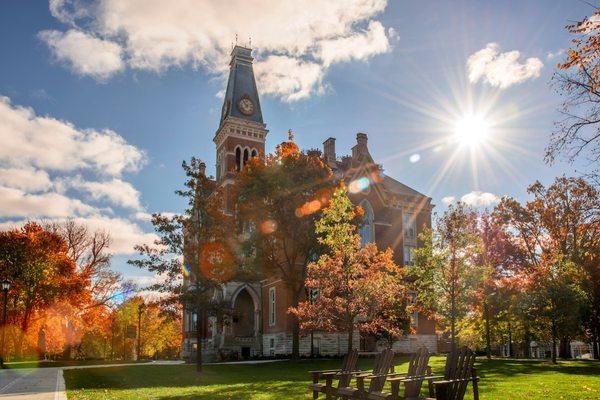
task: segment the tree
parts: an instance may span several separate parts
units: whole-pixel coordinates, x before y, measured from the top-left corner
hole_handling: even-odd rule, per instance
[[[545,318],[551,332],[552,341],[556,342],[560,338],[564,350],[570,340],[581,328],[580,304],[585,297],[587,308],[591,311],[587,326],[598,327],[597,313],[599,301],[598,295],[600,282],[594,278],[599,276],[598,270],[600,222],[600,200],[595,189],[583,179],[562,177],[557,179],[547,188],[538,182],[529,187],[528,191],[535,197],[523,206],[513,199],[504,198],[497,208],[497,213],[514,233],[526,259],[527,265],[522,275],[533,291],[534,304],[539,317]]]
[[[460,202],[455,205],[451,205],[442,216],[436,219],[435,230],[424,230],[420,236],[422,246],[415,251],[415,264],[408,268],[409,276],[413,277],[412,287],[416,293],[417,303],[422,305],[425,311],[434,313],[450,333],[452,345],[456,346],[458,333],[457,324],[466,314],[470,305],[474,303],[475,289],[481,277],[474,255],[477,254],[480,243],[476,233],[476,214],[467,208]]]
[[[269,155],[264,159],[257,157],[250,160],[236,178],[235,185],[234,203],[236,220],[241,240],[241,247],[245,256],[243,263],[245,267],[265,276],[279,275],[289,290],[292,307],[296,307],[305,294],[305,281],[308,264],[316,259],[321,251],[315,231],[315,222],[319,217],[322,209],[328,202],[331,186],[331,171],[318,155],[302,153],[292,141],[279,144],[275,155]],[[299,358],[299,324],[296,316],[292,313],[292,358]]]
[[[486,352],[487,358],[491,359],[492,326],[498,319],[498,315],[507,314],[510,319],[511,312],[509,314],[511,290],[514,280],[510,279],[514,270],[520,265],[520,254],[504,224],[499,221],[497,216],[486,212],[480,215],[477,222],[477,235],[480,239],[479,251],[476,255],[475,260],[477,266],[480,270],[481,277],[476,288],[476,299],[475,308],[483,320]],[[509,352],[512,356],[511,340],[509,338]],[[508,336],[512,337],[512,332]]]
[[[407,292],[403,282],[403,270],[394,263],[391,249],[380,253],[373,242],[361,247],[360,238],[356,231],[356,224],[362,214],[362,210],[353,206],[343,187],[335,191],[331,201],[316,224],[316,230],[319,242],[327,247],[327,252],[321,256],[317,262],[309,264],[306,282],[307,290],[318,294],[312,299],[303,301],[290,310],[299,318],[301,331],[323,330],[333,332],[348,332],[348,353],[352,350],[353,334],[356,329],[391,338],[405,334],[409,330],[410,319],[406,311]]]
[[[29,331],[33,319],[36,313],[52,306],[62,300],[77,307],[89,300],[86,290],[87,283],[85,278],[77,274],[75,261],[69,256],[66,243],[60,236],[46,230],[36,223],[28,223],[21,228],[0,232],[0,262],[2,266],[3,277],[13,281],[10,290],[12,323],[20,326],[20,332],[14,340],[17,353],[22,353],[25,336]]]
[[[61,236],[67,245],[69,255],[76,263],[78,273],[90,283],[89,290],[93,299],[87,307],[94,307],[104,305],[122,293],[122,275],[110,268],[110,261],[112,256],[109,252],[111,241],[109,233],[101,230],[90,231],[87,226],[72,220],[67,220],[63,222],[54,222],[43,225],[45,229]]]
[[[153,214],[152,222],[159,238],[154,245],[139,245],[135,247],[143,258],[128,261],[129,263],[157,274],[164,278],[163,282],[150,287],[167,295],[163,301],[166,304],[182,304],[187,311],[194,312],[198,316],[196,330],[197,349],[196,362],[198,372],[202,372],[202,343],[205,319],[209,316],[222,316],[227,305],[214,294],[221,291],[223,283],[233,279],[236,275],[234,254],[232,250],[233,241],[231,219],[224,211],[221,192],[214,180],[206,176],[204,163],[193,157],[189,163],[184,162],[183,166],[187,179],[184,190],[177,190],[177,194],[187,200],[188,206],[184,214],[172,216]],[[181,278],[184,270],[185,279]]]
[[[547,162],[553,162],[557,155],[564,153],[570,162],[583,155],[595,164],[600,160],[600,24],[600,9],[596,8],[592,16],[565,27],[575,37],[572,41],[572,46],[567,53],[567,59],[562,63],[558,64],[559,72],[555,73],[552,80],[559,94],[565,97],[561,111],[563,118],[556,123],[556,128],[552,135],[545,157]],[[591,174],[597,178],[597,168]]]

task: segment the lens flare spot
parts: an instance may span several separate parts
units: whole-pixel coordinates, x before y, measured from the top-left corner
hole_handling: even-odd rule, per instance
[[[412,163],[418,163],[416,162],[420,161],[421,157],[419,154],[415,153],[416,154],[412,154],[409,158],[409,161]]]
[[[200,258],[199,263],[202,274],[207,278],[219,281],[228,281],[234,274],[233,263],[234,265],[234,258],[230,251],[223,243],[217,241],[204,244],[200,252]]]
[[[277,222],[272,220],[265,220],[267,221],[262,222],[260,226],[260,231],[264,234],[271,234],[277,230]]]
[[[305,203],[301,206],[295,210],[295,215],[299,218],[310,215],[319,211],[322,207],[323,206],[320,200],[316,199],[315,200],[309,201]]]
[[[191,274],[191,269],[189,265],[185,263],[182,263],[181,266],[181,271],[184,277],[189,278]]]
[[[349,184],[348,188],[349,192],[355,194],[368,189],[370,184],[369,178],[365,177],[361,177],[361,178],[354,180]]]

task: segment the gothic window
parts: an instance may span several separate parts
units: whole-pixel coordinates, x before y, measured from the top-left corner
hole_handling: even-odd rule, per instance
[[[361,245],[365,245],[366,243],[370,243],[375,241],[374,221],[374,213],[372,208],[369,202],[366,200],[359,204],[363,208],[364,212],[362,223],[359,232],[361,239]]]
[[[251,155],[252,157],[256,157],[258,154],[256,149],[253,149]]]
[[[238,146],[235,151],[235,155],[236,159],[235,161],[236,165],[236,171],[240,171],[241,167],[241,150]]]
[[[269,290],[269,324],[270,326],[274,326],[276,322],[276,298],[275,287],[271,287]]]
[[[249,158],[249,151],[246,147],[246,149],[244,149],[243,158],[243,164],[244,166],[247,162]]]
[[[416,238],[416,219],[413,213],[403,213],[403,225],[404,235],[405,239],[411,240],[415,240]]]

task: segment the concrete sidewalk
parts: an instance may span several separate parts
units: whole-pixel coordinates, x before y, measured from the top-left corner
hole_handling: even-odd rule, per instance
[[[130,366],[171,365],[183,364],[183,361],[155,361],[148,363],[114,364],[60,367],[13,369],[0,370],[0,398],[14,400],[67,400],[65,389],[65,383],[63,375],[63,370],[68,369],[77,369],[100,368]]]

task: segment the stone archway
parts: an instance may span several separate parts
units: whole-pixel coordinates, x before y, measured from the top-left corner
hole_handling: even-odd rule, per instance
[[[256,335],[256,325],[258,304],[251,291],[247,287],[243,287],[237,292],[233,298],[232,305],[233,311],[231,328],[233,336],[238,337],[252,337]]]

